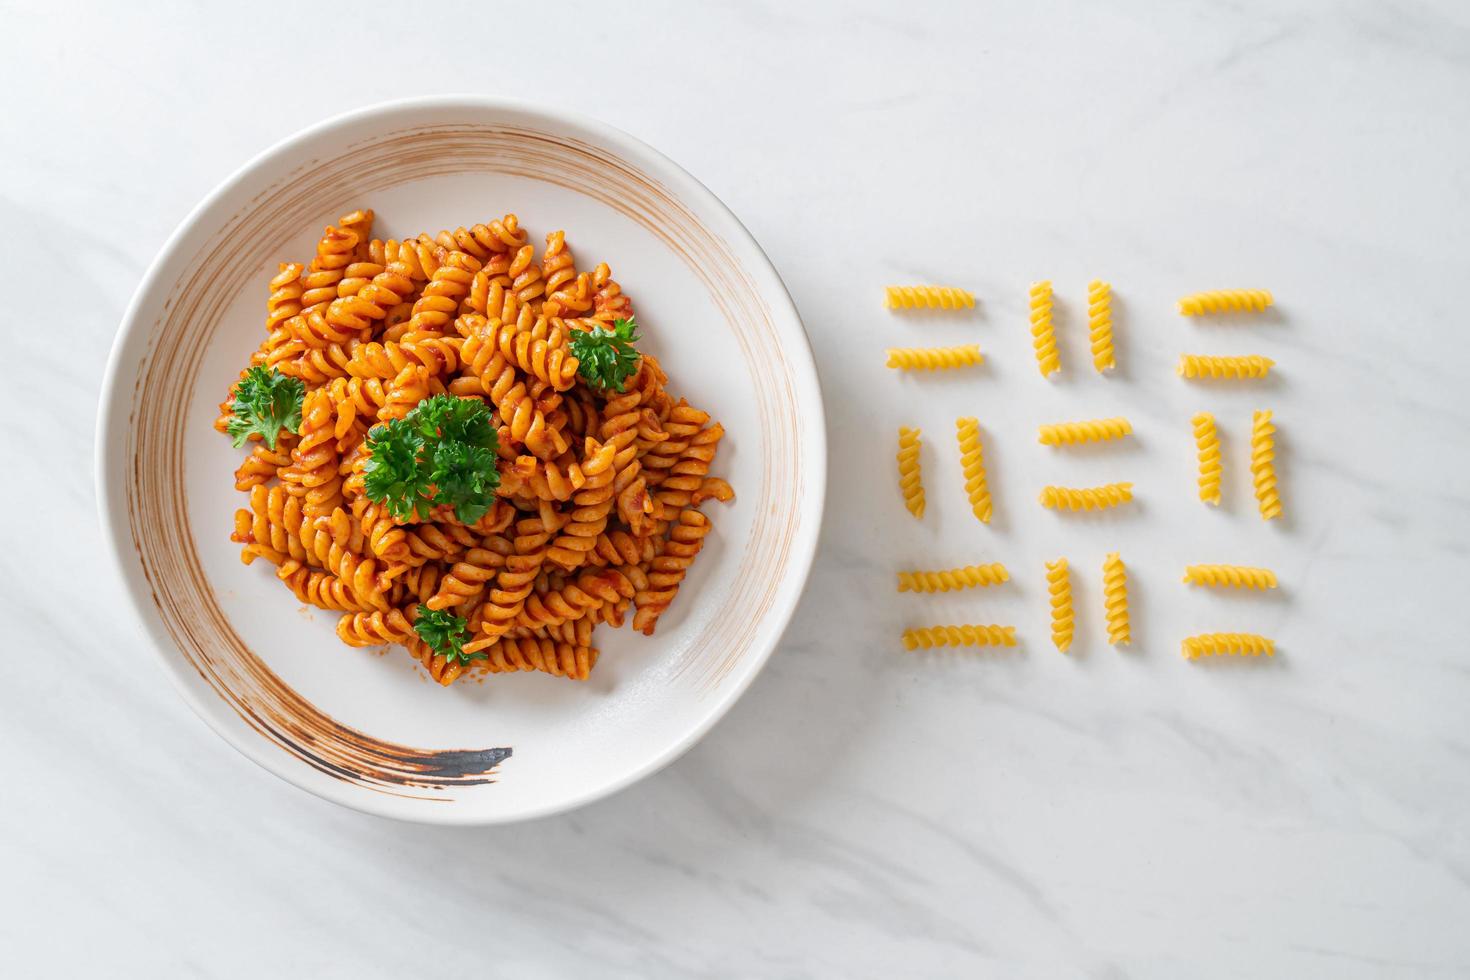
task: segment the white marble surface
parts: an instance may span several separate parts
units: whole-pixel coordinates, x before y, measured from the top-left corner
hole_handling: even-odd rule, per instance
[[[11,377],[0,389],[5,653],[0,665],[0,974],[8,976],[774,976],[1449,976],[1470,973],[1470,665],[1462,638],[1470,538],[1465,291],[1470,239],[1470,12],[1456,2],[1242,3],[655,4],[451,5],[414,19],[404,6],[303,7],[271,17],[243,6],[157,5],[146,19],[101,7],[7,3],[0,38],[6,147],[0,167]],[[821,555],[783,649],[729,717],[680,762],[635,788],[581,811],[530,825],[469,831],[401,825],[332,807],[251,766],[194,718],[153,663],[102,553],[91,473],[94,408],[104,362],[125,301],[170,230],[213,185],[257,150],[327,115],[388,98],[455,90],[515,95],[591,112],[655,144],[700,177],[744,219],[787,280],[812,334],[830,410],[831,490]],[[927,620],[1016,622],[1026,642],[1010,657],[915,656],[897,649],[896,631]],[[1264,525],[1250,501],[1242,447],[1252,407],[1273,407],[1280,423],[1286,522]],[[1180,292],[1236,284],[1274,288],[1280,316],[1244,327],[1195,325],[1171,312]],[[895,567],[1005,560],[1018,581],[996,595],[896,596]],[[957,413],[982,417],[997,495],[997,524],[985,530],[965,512],[950,432]],[[1135,479],[1140,506],[1106,520],[1062,520],[1032,502],[1042,481]],[[1181,350],[1263,352],[1280,361],[1280,380],[1254,389],[1190,387],[1171,373]],[[1027,348],[1023,288],[1040,276],[1057,282],[1068,374],[1052,384],[1038,378]],[[1068,456],[1034,445],[1035,423],[1119,412],[1132,416],[1140,437],[1120,452]],[[969,285],[983,297],[978,315],[913,323],[880,308],[883,283],[932,279]],[[1122,371],[1105,381],[1086,368],[1077,313],[1094,274],[1116,286]],[[881,347],[977,339],[990,356],[983,372],[921,381],[884,371]],[[1210,512],[1193,499],[1188,415],[1211,407],[1228,436],[1227,507]],[[1097,564],[1115,548],[1133,568],[1137,646],[1121,654],[1102,644]],[[1060,553],[1078,567],[1079,643],[1068,658],[1048,646],[1040,564]],[[1187,664],[1176,649],[1187,631],[1258,628],[1281,643],[1274,663]],[[1272,565],[1286,587],[1267,599],[1186,591],[1179,568],[1200,559]],[[918,525],[901,509],[891,468],[897,424],[924,426],[931,513]]]

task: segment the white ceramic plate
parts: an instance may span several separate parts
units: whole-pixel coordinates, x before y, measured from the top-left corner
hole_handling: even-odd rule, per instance
[[[224,183],[185,220],[148,271],[126,315],[109,362],[98,424],[98,495],[117,565],[169,676],[195,711],[239,750],[274,773],[325,798],[382,815],[445,823],[492,823],[553,813],[596,799],[660,768],[696,742],[744,691],[776,645],[800,595],[815,549],[824,497],[825,439],[821,398],[808,341],[782,282],[748,232],[706,188],[655,150],[592,119],[481,97],[440,97],[370,108],[320,124],[261,155]],[[538,674],[510,674],[442,689],[399,647],[384,655],[346,647],[332,634],[336,615],[302,608],[262,562],[245,568],[229,539],[233,512],[244,503],[230,477],[242,454],[211,428],[217,403],[262,336],[266,282],[279,260],[308,260],[323,226],[356,207],[375,209],[377,238],[432,232],[516,212],[538,246],[548,231],[564,228],[580,269],[605,260],[636,304],[645,347],[662,359],[672,392],[711,412],[728,430],[714,470],[736,488],[734,504],[705,504],[715,530],[654,638],[602,628],[601,658],[587,683]]]

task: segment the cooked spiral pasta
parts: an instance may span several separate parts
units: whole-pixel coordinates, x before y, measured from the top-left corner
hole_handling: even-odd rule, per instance
[[[1269,657],[1274,656],[1275,648],[1274,641],[1261,635],[1241,633],[1206,633],[1185,638],[1182,642],[1182,652],[1185,657],[1192,660],[1204,657],[1223,655],[1248,656],[1257,657],[1263,655]]]
[[[1055,338],[1053,319],[1053,294],[1051,282],[1043,280],[1033,283],[1029,290],[1029,313],[1036,360],[1041,374],[1046,377],[1060,369],[1060,357]]]
[[[1131,644],[1131,635],[1125,566],[1118,553],[1111,553],[1106,556],[1103,566],[1103,589],[1105,617],[1109,643],[1113,646]]]
[[[1015,628],[1011,626],[966,624],[962,625],[948,625],[910,629],[903,631],[902,640],[906,650],[929,649],[941,647],[978,646],[998,646],[1013,647],[1017,645]]]
[[[248,501],[235,513],[232,534],[244,563],[267,566],[298,601],[337,613],[337,636],[348,646],[402,645],[433,681],[446,686],[465,676],[527,670],[585,680],[599,657],[593,631],[625,625],[651,635],[674,601],[713,528],[701,504],[734,499],[734,488],[713,469],[726,429],[709,414],[666,391],[668,379],[655,357],[632,350],[631,375],[586,372],[573,350],[587,340],[578,333],[633,317],[633,302],[604,263],[580,273],[562,231],[549,233],[541,256],[516,216],[398,240],[372,239],[373,214],[354,210],[325,229],[310,263],[281,262],[269,278],[264,338],[231,388],[214,427],[234,435],[237,395],[254,385],[252,426],[288,418],[271,441],[262,428],[246,431],[246,454],[233,479]],[[436,394],[477,403],[463,418],[442,402],[416,415],[414,410]]]
[[[1198,457],[1198,484],[1200,501],[1218,506],[1221,499],[1221,483],[1222,465],[1216,423],[1213,414],[1202,412],[1191,418]]]
[[[909,308],[972,309],[975,305],[975,299],[971,292],[957,287],[922,285],[920,286],[887,286],[886,291],[886,304],[889,309]]]
[[[906,507],[915,518],[922,518],[925,508],[925,497],[922,481],[920,457],[921,447],[921,430],[901,427],[899,431],[899,447],[897,455],[899,483]]]
[[[979,435],[978,420],[972,417],[964,417],[956,420],[956,429],[967,496],[974,514],[981,522],[989,524],[992,514],[992,500],[983,463],[982,447]]]
[[[1259,511],[1263,519],[1270,520],[1282,516],[1282,509],[1274,463],[1274,434],[1276,430],[1270,411],[1256,411],[1253,416],[1250,468]]]
[[[1236,356],[1218,356],[1182,354],[1178,366],[1178,374],[1187,379],[1259,379],[1267,377],[1275,362],[1270,358],[1258,355]]]
[[[1071,445],[1106,440],[1119,439],[1132,433],[1131,423],[1125,418],[1116,417],[1112,418],[1067,422],[1039,426],[1039,440],[1041,444],[1049,446]]]
[[[1260,312],[1274,304],[1270,290],[1256,289],[1231,289],[1200,292],[1183,297],[1178,302],[1179,314],[1187,316],[1197,316],[1217,313],[1240,312]]]
[[[1088,324],[1090,345],[1095,371],[1102,373],[1116,366],[1111,307],[1111,285],[1098,279],[1088,283]]]
[[[1051,610],[1051,638],[1058,651],[1065,652],[1070,648],[1074,633],[1074,617],[1072,593],[1067,560],[1059,557],[1056,561],[1045,563]]]
[[[1224,587],[1265,590],[1277,588],[1278,582],[1275,573],[1269,569],[1245,566],[1209,564],[1186,565],[1183,581],[1188,584],[1210,587]]]
[[[886,367],[904,370],[923,370],[952,369],[981,364],[984,359],[977,344],[941,348],[888,348]]]
[[[1051,485],[1044,487],[1040,495],[1040,501],[1046,508],[1073,511],[1087,511],[1113,508],[1132,500],[1132,484],[1124,482],[1108,484],[1091,488],[1070,488]]]
[[[1002,563],[996,562],[987,564],[966,566],[947,570],[925,571],[901,571],[897,573],[897,592],[931,593],[997,585],[1009,581],[1009,573]]]

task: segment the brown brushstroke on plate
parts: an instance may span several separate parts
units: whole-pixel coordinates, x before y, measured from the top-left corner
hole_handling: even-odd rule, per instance
[[[259,194],[214,237],[168,297],[137,375],[127,450],[133,464],[125,492],[134,544],[161,622],[191,667],[245,722],[270,741],[321,773],[376,791],[442,801],[446,789],[489,783],[512,748],[418,749],[371,737],[330,717],[287,685],[242,640],[223,611],[199,559],[188,515],[182,418],[186,418],[198,381],[223,386],[229,379],[199,379],[199,367],[230,298],[246,287],[303,227],[320,225],[328,203],[370,206],[372,193],[406,181],[462,173],[496,173],[548,182],[587,195],[636,222],[668,247],[699,277],[750,367],[761,431],[762,483],[739,490],[758,503],[735,583],[713,617],[675,665],[673,677],[692,671],[697,691],[712,692],[738,661],[775,598],[795,541],[801,488],[794,376],[782,353],[770,311],[727,243],[710,233],[668,189],[621,158],[593,144],[518,127],[453,125],[409,128],[352,144],[337,156],[298,168]]]

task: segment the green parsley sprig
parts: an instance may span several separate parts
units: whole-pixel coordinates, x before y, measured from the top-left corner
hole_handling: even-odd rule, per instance
[[[444,610],[432,610],[420,603],[417,607],[414,629],[422,640],[435,652],[452,662],[457,660],[466,665],[470,660],[484,658],[487,654],[483,651],[465,654],[462,647],[470,638],[466,619]]]
[[[487,407],[477,399],[462,399],[448,394],[432,396],[416,405],[405,417],[376,426],[368,433],[364,484],[367,497],[383,504],[394,517],[405,521],[443,504],[453,507],[458,520],[471,525],[480,519],[493,503],[499,480],[496,451],[498,440]]]
[[[573,354],[579,361],[578,372],[588,383],[605,390],[623,391],[627,379],[636,369],[641,354],[631,345],[639,339],[635,320],[618,318],[611,329],[599,324],[586,331],[576,330],[571,332],[570,345]]]
[[[226,430],[236,448],[242,447],[253,434],[259,434],[270,449],[275,450],[280,430],[285,429],[294,433],[300,429],[305,386],[300,379],[286,377],[273,367],[256,366],[249,369],[235,386],[233,397],[233,416],[227,423]]]

